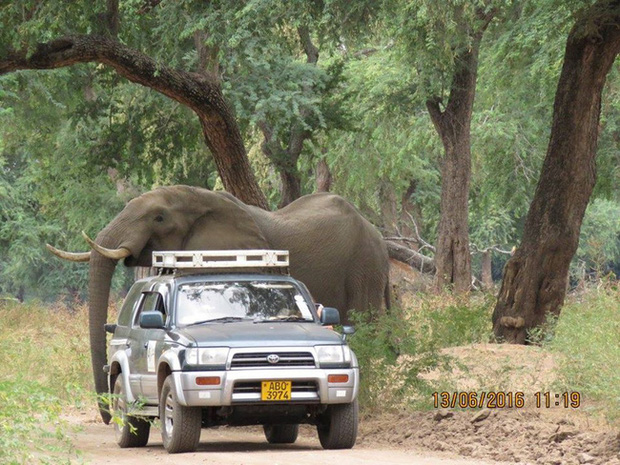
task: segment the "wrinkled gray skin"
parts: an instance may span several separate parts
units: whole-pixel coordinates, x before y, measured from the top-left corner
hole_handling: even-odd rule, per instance
[[[377,230],[349,203],[339,196],[326,193],[309,195],[299,199],[280,210],[272,212],[246,205],[228,193],[210,191],[205,189],[186,186],[172,186],[157,189],[133,199],[98,235],[95,242],[107,248],[125,248],[132,252],[125,260],[126,266],[151,266],[152,250],[274,249],[290,250],[290,274],[305,283],[317,302],[337,308],[341,311],[343,322],[347,322],[347,311],[351,309],[365,310],[370,308],[381,309],[384,300],[389,308],[388,278],[389,264],[386,246]],[[92,361],[96,391],[100,393],[107,392],[107,380],[102,368],[106,361],[106,337],[103,326],[106,322],[110,285],[116,261],[104,257],[93,250],[90,260],[89,295],[89,323]],[[102,410],[104,421],[109,422],[109,415]]]

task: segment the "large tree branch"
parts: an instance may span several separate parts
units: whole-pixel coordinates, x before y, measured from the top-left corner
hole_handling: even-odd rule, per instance
[[[296,163],[303,148],[304,141],[310,137],[312,133],[308,129],[304,128],[302,123],[300,122],[293,125],[291,131],[287,148],[287,152],[296,165]],[[297,28],[298,33],[302,47],[307,58],[306,62],[312,65],[316,65],[319,58],[319,51],[312,41],[308,27],[304,25]],[[300,112],[302,118],[308,117],[308,109],[302,108]],[[312,92],[308,85],[304,87],[304,92]]]
[[[72,35],[39,45],[34,53],[29,56],[26,50],[14,51],[0,57],[0,75],[18,70],[31,69],[52,69],[69,66],[79,63],[97,62],[105,64],[115,69],[117,73],[131,81],[153,89],[191,108],[199,117],[206,143],[213,155],[225,188],[244,202],[267,208],[267,202],[255,179],[248,161],[240,131],[231,111],[223,96],[219,82],[210,75],[204,75],[176,69],[165,66],[146,55],[121,43],[110,37],[94,35]]]
[[[479,8],[476,11],[476,16],[480,21],[476,28],[470,31],[469,35],[471,42],[468,47],[464,48],[455,56],[455,70],[447,106],[446,107],[446,113],[453,115],[460,113],[470,113],[473,106],[474,92],[476,84],[479,50],[483,35],[486,30],[497,13],[496,8],[486,12]]]
[[[167,67],[158,63],[152,58],[109,37],[89,35],[75,35],[63,37],[47,43],[39,44],[35,52],[30,57],[25,50],[10,54],[6,57],[0,57],[0,75],[23,69],[52,69],[70,66],[78,63],[97,62],[109,65],[121,75],[131,81],[154,89],[188,106],[199,113],[220,107],[219,86],[210,77]]]
[[[426,100],[426,104],[431,120],[436,130],[440,136],[442,136],[444,127],[443,120],[444,114],[440,107],[441,99],[438,97],[432,97]]]
[[[307,26],[299,26],[297,30],[303,48],[307,58],[307,63],[312,64],[317,64],[319,57],[319,50],[313,43],[310,36],[309,30]]]
[[[120,74],[131,81],[154,89],[198,111],[219,107],[221,103],[216,95],[219,91],[217,83],[206,76],[166,67],[158,63],[150,57],[115,40],[108,37],[88,35],[76,35],[63,37],[47,43],[39,44],[35,52],[30,57],[25,50],[10,54],[6,57],[0,57],[0,75],[17,70],[30,69],[52,69],[70,66],[78,63],[97,62],[106,64],[112,67]]]

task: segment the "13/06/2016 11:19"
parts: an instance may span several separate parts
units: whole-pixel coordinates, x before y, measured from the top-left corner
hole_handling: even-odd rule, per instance
[[[492,409],[511,408],[525,408],[526,406],[540,408],[562,407],[575,409],[580,407],[581,403],[581,394],[576,391],[571,392],[567,391],[559,393],[552,393],[548,391],[542,392],[537,392],[532,395],[527,395],[521,391],[485,391],[477,392],[457,391],[451,392],[444,391],[432,393],[434,408],[488,408]]]

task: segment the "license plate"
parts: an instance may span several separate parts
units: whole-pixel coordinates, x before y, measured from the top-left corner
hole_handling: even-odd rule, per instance
[[[287,401],[291,400],[291,389],[292,381],[262,381],[261,388],[261,401]]]

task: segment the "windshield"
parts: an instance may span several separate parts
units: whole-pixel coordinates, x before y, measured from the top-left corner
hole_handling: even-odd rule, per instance
[[[313,321],[313,316],[306,301],[297,287],[290,283],[282,282],[257,281],[253,282],[204,282],[184,284],[178,287],[176,320],[178,325],[188,325],[216,320],[223,323],[233,321],[237,319],[268,320],[272,321],[279,320],[287,321],[304,320]]]

